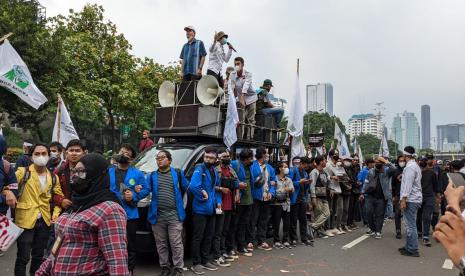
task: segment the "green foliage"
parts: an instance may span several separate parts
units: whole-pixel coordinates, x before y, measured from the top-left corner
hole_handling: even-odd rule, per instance
[[[418,156],[425,156],[429,154],[430,154],[434,155],[435,151],[432,149],[428,149],[428,148],[426,149],[420,149],[418,152]]]
[[[328,150],[331,146],[331,144],[334,140],[335,121],[337,122],[342,132],[345,133],[345,126],[338,117],[329,115],[328,113],[310,112],[304,115],[304,141],[308,141],[308,133],[319,133],[321,129],[324,133],[325,139],[325,146]],[[349,141],[348,135],[346,137],[347,141]]]
[[[23,139],[19,133],[13,129],[9,127],[7,127],[2,129],[3,131],[4,137],[6,141],[9,148],[13,148],[15,147],[22,148]]]
[[[357,135],[357,140],[362,150],[364,157],[374,157],[379,155],[381,140],[376,137],[376,136],[369,134],[362,134],[358,136]],[[388,140],[388,144],[390,155],[391,157],[395,157],[399,155],[401,153],[398,150],[397,144],[394,141]]]
[[[5,157],[6,160],[11,163],[15,163],[19,157],[23,154],[23,152],[22,148],[18,147],[9,147],[7,151],[7,153]]]

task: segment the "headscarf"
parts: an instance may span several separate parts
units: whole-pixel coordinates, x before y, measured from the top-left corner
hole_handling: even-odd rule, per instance
[[[113,201],[121,204],[120,200],[117,197],[110,189],[110,182],[108,174],[108,161],[100,154],[93,153],[84,156],[79,161],[85,166],[86,178],[90,180],[88,192],[80,195],[73,192],[72,199],[73,204],[72,209],[74,211],[82,211],[89,208],[106,201]]]

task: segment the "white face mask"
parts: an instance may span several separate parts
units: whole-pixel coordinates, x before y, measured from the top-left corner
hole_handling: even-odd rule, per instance
[[[45,167],[47,164],[49,160],[49,157],[47,156],[33,156],[33,163],[37,166],[41,167]]]
[[[51,158],[56,158],[60,157],[60,154],[56,152],[51,152],[50,155]]]
[[[241,66],[237,66],[236,64],[235,69],[235,71],[238,72],[242,70]]]
[[[337,162],[336,165],[337,166],[339,167],[343,165],[342,164],[341,162]]]
[[[289,168],[285,168],[283,172],[284,172],[285,175],[288,175],[289,173]]]
[[[406,164],[405,162],[399,162],[399,167],[404,168]]]
[[[350,167],[351,166],[351,162],[344,162],[344,166],[346,167]]]

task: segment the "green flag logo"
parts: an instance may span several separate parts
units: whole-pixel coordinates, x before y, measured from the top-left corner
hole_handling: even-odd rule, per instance
[[[24,89],[30,84],[29,77],[21,67],[17,65],[15,65],[12,69],[3,75],[3,76],[11,81],[16,84],[19,88]]]

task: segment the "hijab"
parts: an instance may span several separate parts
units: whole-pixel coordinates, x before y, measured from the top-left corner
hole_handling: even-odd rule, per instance
[[[73,204],[72,209],[74,211],[82,211],[106,201],[112,201],[121,204],[120,201],[114,193],[110,189],[110,182],[108,172],[108,161],[100,154],[93,153],[84,156],[79,160],[85,167],[86,177],[89,181],[89,187],[87,192],[82,194],[77,194],[73,191],[72,200]]]

